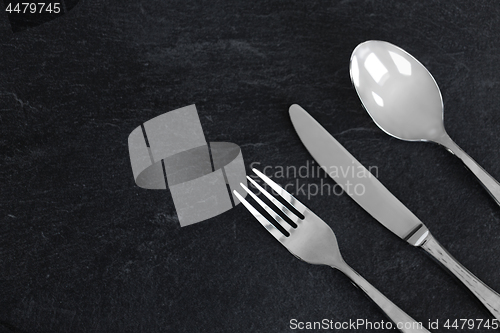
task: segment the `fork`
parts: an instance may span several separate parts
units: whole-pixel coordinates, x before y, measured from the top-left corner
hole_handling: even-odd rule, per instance
[[[252,215],[284,246],[296,257],[310,264],[327,265],[337,269],[344,273],[357,286],[382,309],[386,316],[394,322],[400,331],[406,333],[429,332],[421,323],[417,322],[381,293],[346,263],[342,258],[335,235],[330,227],[320,218],[285,190],[254,167],[253,172],[274,190],[280,196],[300,213],[304,218],[299,217],[247,175],[247,179],[270,201],[297,226],[292,226],[244,185],[240,183],[242,187],[289,235],[285,235],[236,191],[232,191],[234,194]]]

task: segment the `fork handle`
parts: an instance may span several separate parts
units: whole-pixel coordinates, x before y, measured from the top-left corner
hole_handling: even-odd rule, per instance
[[[402,310],[379,291],[353,269],[345,263],[334,267],[341,271],[350,278],[353,283],[362,290],[371,299],[379,306],[390,320],[395,323],[397,328],[404,333],[421,333],[425,332],[430,333],[421,323],[416,321]]]
[[[493,315],[496,319],[500,320],[500,295],[476,277],[462,265],[430,234],[429,234],[421,246],[423,249],[445,267],[465,285],[484,305]]]

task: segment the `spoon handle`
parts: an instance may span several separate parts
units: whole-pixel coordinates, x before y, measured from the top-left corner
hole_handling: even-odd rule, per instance
[[[422,323],[415,320],[402,310],[372,285],[358,273],[344,262],[343,264],[335,267],[344,273],[348,277],[350,278],[354,285],[360,288],[386,315],[393,323],[395,323],[400,332],[407,333],[430,333],[422,324]]]
[[[485,306],[493,315],[496,319],[500,320],[500,295],[476,277],[462,265],[430,234],[429,234],[423,244],[419,245],[429,254],[445,267],[467,287]]]
[[[499,206],[500,204],[500,184],[489,174],[474,160],[457,145],[450,137],[446,135],[437,142],[446,147],[448,150],[461,159],[468,169],[472,171],[473,173],[488,192],[494,199]]]

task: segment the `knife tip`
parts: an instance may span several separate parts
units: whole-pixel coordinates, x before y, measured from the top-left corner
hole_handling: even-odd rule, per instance
[[[291,117],[295,114],[295,115],[299,113],[303,113],[305,111],[300,105],[296,104],[292,104],[289,108],[289,113]]]

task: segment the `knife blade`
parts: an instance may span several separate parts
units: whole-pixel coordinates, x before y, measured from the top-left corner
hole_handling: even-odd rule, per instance
[[[292,123],[301,141],[315,160],[335,182],[340,185],[345,192],[380,223],[399,237],[414,246],[420,247],[433,257],[454,275],[480,300],[496,319],[500,320],[500,295],[477,278],[454,258],[447,251],[433,236],[424,224],[374,176],[359,162],[323,127],[306,111],[300,105],[295,104],[290,107],[289,112]],[[363,190],[356,191],[354,186],[361,186]]]

